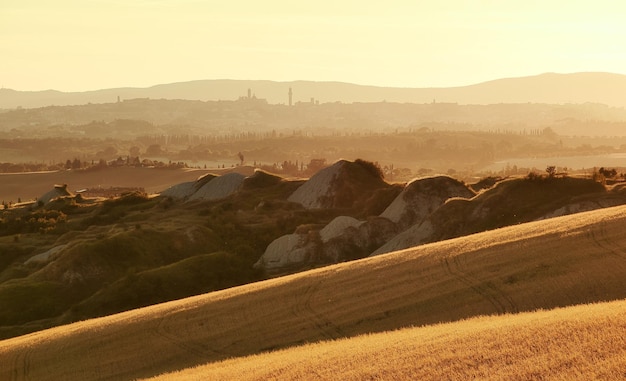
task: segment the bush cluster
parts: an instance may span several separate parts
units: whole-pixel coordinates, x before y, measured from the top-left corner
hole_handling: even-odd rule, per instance
[[[53,231],[58,228],[59,224],[63,224],[67,222],[67,215],[61,211],[55,210],[38,210],[21,216],[5,213],[0,219],[0,236],[35,232],[46,233]]]

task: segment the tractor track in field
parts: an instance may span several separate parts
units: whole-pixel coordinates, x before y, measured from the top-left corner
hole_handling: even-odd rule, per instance
[[[297,317],[302,317],[314,325],[317,330],[327,339],[334,339],[346,336],[344,332],[337,326],[314,309],[311,304],[312,298],[318,291],[322,281],[316,281],[315,283],[307,285],[303,292],[297,295],[292,308],[292,314]]]
[[[619,258],[626,259],[626,251],[618,244],[614,241],[607,235],[606,224],[605,222],[601,222],[591,228],[587,234],[594,244],[602,249],[608,253]]]
[[[11,372],[11,381],[25,381],[30,380],[30,363],[31,351],[30,347],[26,346],[23,351],[19,352],[13,359],[13,366]]]
[[[172,331],[172,325],[170,321],[172,320],[172,315],[165,315],[159,319],[156,327],[153,331],[153,334],[165,341],[181,349],[186,353],[195,357],[199,360],[205,360],[211,356],[209,355],[220,355],[220,352],[210,349],[200,342],[192,340],[186,337],[181,338],[181,336]]]
[[[446,272],[453,276],[490,303],[497,313],[514,312],[520,311],[511,297],[495,286],[492,282],[486,281],[477,277],[473,276],[464,270],[458,255],[451,257],[445,257],[441,262]]]

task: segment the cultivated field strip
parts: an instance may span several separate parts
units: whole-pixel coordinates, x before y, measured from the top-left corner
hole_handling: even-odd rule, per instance
[[[128,380],[160,374],[201,364],[324,340],[469,318],[473,316],[545,309],[591,302],[626,298],[626,261],[621,250],[626,244],[623,227],[626,223],[626,207],[617,207],[510,227],[297,274],[47,330],[0,342],[0,380]]]
[[[9,379],[12,380],[22,380],[29,379],[30,369],[30,357],[31,351],[30,347],[26,346],[20,353],[14,356],[13,365],[13,372]]]
[[[296,318],[311,322],[315,327],[314,331],[318,332],[327,339],[333,339],[346,336],[345,335],[339,326],[335,325],[332,321],[328,320],[324,315],[312,308],[312,298],[318,291],[322,281],[317,281],[308,285],[302,294],[295,295],[292,312]]]
[[[227,380],[250,381],[281,380],[419,380],[423,381],[460,380],[595,380],[615,381],[623,380],[626,375],[626,337],[622,334],[626,326],[626,300],[580,305],[564,308],[515,314],[481,317],[451,323],[409,328],[339,340],[325,341],[272,352],[226,360],[159,376],[149,379],[155,381],[174,381]]]
[[[464,270],[460,262],[459,256],[454,256],[452,257],[445,257],[442,261],[447,272],[448,273],[466,285],[474,292],[489,302],[497,313],[515,312],[519,311],[512,298],[492,283],[486,283],[480,278],[472,275]]]

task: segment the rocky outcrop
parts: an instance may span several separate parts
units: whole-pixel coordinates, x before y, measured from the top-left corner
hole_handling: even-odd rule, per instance
[[[67,184],[60,184],[58,185],[54,185],[54,188],[48,192],[38,198],[37,200],[45,204],[46,204],[55,199],[62,197],[71,197],[74,195],[69,191],[67,189]]]
[[[323,243],[327,242],[335,238],[340,237],[345,234],[345,231],[350,228],[358,229],[359,226],[364,223],[364,222],[348,216],[339,216],[334,219],[322,229],[320,231],[320,238]]]
[[[307,234],[293,234],[285,235],[278,238],[271,242],[260,259],[254,265],[255,268],[261,268],[269,272],[290,269],[296,267],[301,267],[309,261],[313,249],[307,239]]]
[[[256,268],[261,268],[270,273],[278,273],[318,266],[325,264],[336,263],[365,257],[374,249],[395,235],[397,231],[394,224],[387,219],[379,217],[373,217],[365,221],[361,221],[349,216],[338,216],[321,229],[311,226],[304,229],[299,229],[296,233],[283,236],[273,241],[267,248],[255,265]]]
[[[419,224],[413,226],[397,235],[372,252],[370,256],[373,256],[400,250],[419,245],[430,241],[434,233],[435,232],[431,221],[427,220]]]
[[[23,263],[27,265],[32,264],[39,264],[46,263],[53,259],[55,255],[63,250],[67,245],[63,244],[64,245],[59,245],[52,248],[42,253],[32,256]]]
[[[226,198],[237,191],[241,186],[245,177],[244,175],[237,173],[229,173],[214,178],[212,179],[202,186],[194,193],[189,198],[190,201],[199,199],[204,200],[214,200]]]
[[[272,272],[285,271],[292,268],[311,266],[327,263],[332,263],[361,258],[369,255],[377,249],[386,250],[386,244],[400,232],[413,224],[419,224],[449,199],[455,197],[471,197],[475,194],[461,182],[446,176],[441,176],[416,180],[408,184],[404,189],[380,215],[361,220],[347,216],[337,217],[319,231],[309,232],[306,237],[301,235],[297,245],[286,245],[283,237],[271,244],[256,265]],[[319,190],[323,184],[331,186],[336,183],[345,163],[341,163],[327,171],[308,185],[316,185],[306,192],[302,191],[294,193],[303,205],[311,207],[312,205],[319,206],[330,199],[333,192],[323,192]],[[390,247],[401,246],[413,242],[411,235],[401,236]],[[420,233],[427,239],[428,230]],[[299,190],[305,188],[306,183]]]
[[[361,221],[357,224],[338,230],[336,236],[322,243],[321,252],[324,259],[328,260],[332,263],[337,263],[349,260],[359,259],[367,256],[376,248],[380,246],[396,235],[398,231],[396,227],[392,222],[385,218],[377,217],[371,217],[365,221]]]
[[[473,197],[476,194],[463,183],[447,176],[439,176],[437,177],[424,178],[414,180],[405,186],[404,190],[396,198],[385,210],[380,216],[388,219],[395,223],[401,231],[415,224],[419,224],[423,220],[442,205],[449,199],[454,197],[467,198]]]
[[[245,178],[244,175],[237,173],[230,173],[219,176],[209,174],[199,177],[195,182],[187,182],[175,185],[161,192],[159,195],[187,201],[200,200],[214,200],[226,198],[239,190]]]
[[[370,198],[375,191],[390,186],[383,179],[381,174],[377,173],[374,165],[363,161],[350,162],[343,159],[330,166],[321,170],[308,180],[289,196],[288,201],[298,203],[309,209],[332,208],[350,208],[362,201]]]
[[[187,182],[174,185],[161,192],[160,195],[165,197],[169,197],[180,200],[184,200],[190,197],[196,190],[195,186],[195,182]]]
[[[366,256],[374,250],[382,245],[398,234],[399,230],[396,224],[386,218],[380,217],[370,217],[365,223],[359,226],[359,232],[364,249],[366,246],[368,251],[361,256]]]

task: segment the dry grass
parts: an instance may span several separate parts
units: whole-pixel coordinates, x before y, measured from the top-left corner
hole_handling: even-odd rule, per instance
[[[238,357],[320,341],[463,319],[481,315],[500,314],[626,298],[626,236],[622,233],[626,218],[626,207],[616,207],[496,230],[358,261],[328,267],[128,312],[51,329],[0,342],[0,379],[58,380],[129,379],[147,377],[234,357]],[[460,370],[473,367],[479,357],[458,363],[456,354],[449,352],[448,361]],[[357,359],[355,363],[365,372],[377,367],[376,361]],[[501,345],[503,359],[512,346]],[[527,361],[548,361],[548,354]],[[555,356],[567,356],[570,349],[564,350]],[[391,378],[382,373],[379,378]]]
[[[459,322],[360,336],[354,338],[322,342],[269,353],[228,360],[151,378],[155,381],[234,380],[465,380],[473,379],[492,380],[624,380],[626,373],[626,300],[538,312],[475,318]]]

